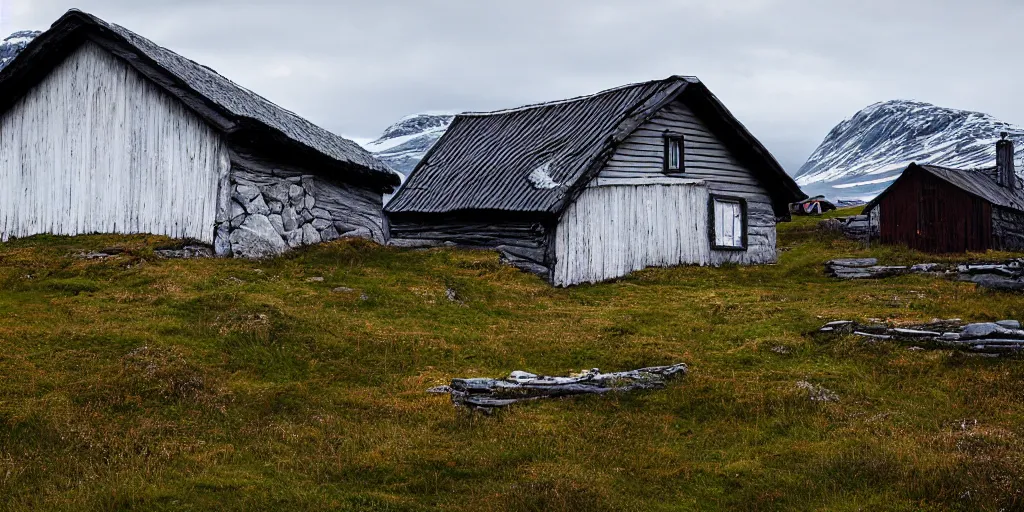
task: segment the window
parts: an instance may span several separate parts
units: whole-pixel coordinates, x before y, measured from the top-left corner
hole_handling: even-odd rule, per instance
[[[664,137],[664,146],[665,150],[664,161],[664,172],[680,172],[684,171],[684,139],[682,135],[668,134],[667,132]]]
[[[709,207],[709,228],[713,249],[720,250],[746,250],[747,244],[747,205],[745,199],[720,196],[712,196]]]

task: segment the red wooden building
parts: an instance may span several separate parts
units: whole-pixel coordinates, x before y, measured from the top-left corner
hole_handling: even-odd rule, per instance
[[[1001,140],[998,149],[997,167],[989,169],[962,170],[930,165],[911,164],[898,180],[864,208],[874,228],[880,235],[882,243],[905,245],[913,249],[933,253],[983,252],[989,250],[1024,250],[1024,188],[1015,174],[1013,160],[1013,144],[1008,140]]]

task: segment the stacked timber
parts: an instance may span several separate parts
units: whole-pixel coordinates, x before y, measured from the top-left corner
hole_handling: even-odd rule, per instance
[[[929,323],[899,327],[882,324],[863,324],[851,321],[840,321],[828,323],[820,329],[819,333],[830,335],[855,335],[866,339],[905,342],[917,344],[927,344],[941,348],[955,348],[991,354],[1016,353],[1024,349],[1024,332],[1019,321],[1007,320],[991,323],[974,323],[965,325],[958,319],[951,320],[935,320]]]

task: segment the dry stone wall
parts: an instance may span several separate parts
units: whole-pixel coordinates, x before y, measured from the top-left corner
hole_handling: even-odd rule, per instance
[[[271,171],[255,171],[237,165],[232,171],[230,182],[230,199],[226,220],[218,228],[217,253],[246,258],[264,258],[278,256],[298,247],[354,237],[370,239],[380,243],[385,241],[382,222],[382,195],[363,189],[326,181],[322,177],[275,169]]]

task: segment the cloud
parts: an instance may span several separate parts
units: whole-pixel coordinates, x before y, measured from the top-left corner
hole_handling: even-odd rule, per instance
[[[862,0],[858,2],[825,2],[818,0],[520,0],[516,2],[483,2],[468,0],[375,0],[338,2],[326,0],[188,0],[140,2],[136,0],[4,0],[0,28],[8,32],[24,28],[44,28],[73,5],[136,31],[203,64],[334,131],[370,139],[404,115],[422,111],[490,110],[584,94],[627,83],[681,74],[698,75],[792,172],[805,160],[833,125],[869,104],[898,97],[987,112],[1009,122],[1024,122],[1024,104],[1010,89],[1024,73],[1015,66],[1014,36],[1024,20],[1024,4],[1010,0]]]

